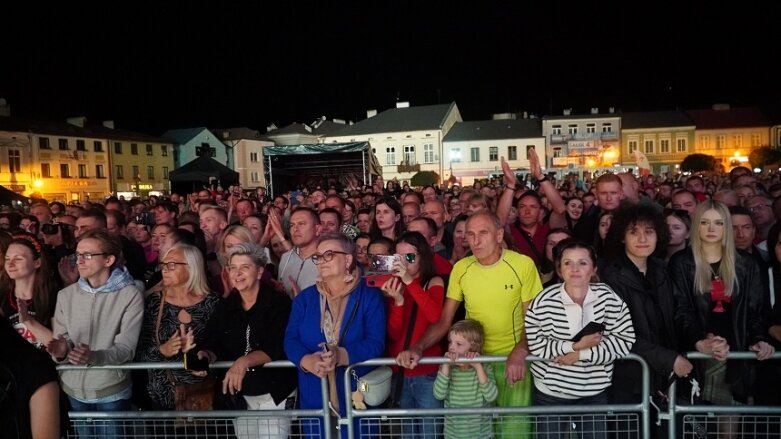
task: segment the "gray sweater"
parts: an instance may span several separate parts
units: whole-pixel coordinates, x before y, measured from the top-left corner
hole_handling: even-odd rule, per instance
[[[92,289],[82,280],[65,288],[58,293],[54,317],[52,323],[54,336],[63,335],[69,342],[70,347],[83,343],[89,346],[91,352],[89,364],[93,366],[122,364],[133,360],[142,324],[144,304],[143,293],[135,284],[125,269],[122,267],[114,269],[108,283],[120,287],[115,289]],[[123,370],[94,369],[92,370],[69,370],[61,372],[62,388],[68,395],[81,400],[89,400],[115,395],[131,386],[129,371]]]

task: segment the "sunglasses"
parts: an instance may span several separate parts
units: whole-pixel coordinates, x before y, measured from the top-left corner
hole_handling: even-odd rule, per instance
[[[405,253],[403,255],[407,263],[414,263],[416,259],[417,253]]]

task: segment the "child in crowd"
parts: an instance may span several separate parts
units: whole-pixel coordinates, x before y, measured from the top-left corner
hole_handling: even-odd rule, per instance
[[[467,363],[452,366],[446,363],[441,365],[434,386],[434,397],[444,401],[446,408],[488,407],[497,398],[498,392],[491,364]],[[457,361],[460,357],[473,358],[481,353],[484,337],[483,327],[478,321],[468,319],[454,323],[449,332],[448,352],[444,355],[452,361]],[[493,435],[490,415],[447,415],[445,419],[444,433],[447,439],[462,438],[487,438]]]

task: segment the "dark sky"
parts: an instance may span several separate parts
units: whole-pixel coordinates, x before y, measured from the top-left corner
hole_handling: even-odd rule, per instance
[[[592,107],[613,107],[625,111],[707,107],[719,101],[736,106],[777,102],[781,99],[779,67],[779,10],[714,6],[714,2],[660,9],[637,2],[622,2],[620,6],[594,1],[579,1],[576,5],[520,1],[494,6],[482,1],[454,7],[455,2],[396,2],[384,7],[317,1],[270,7],[271,2],[222,1],[204,5],[136,2],[120,7],[111,2],[84,4],[83,8],[33,5],[5,16],[0,64],[0,95],[11,103],[13,116],[54,119],[86,114],[90,123],[112,118],[118,126],[158,135],[168,128],[246,126],[262,130],[272,121],[281,127],[292,122],[310,122],[320,116],[356,120],[364,118],[367,109],[389,109],[397,99],[419,105],[456,101],[465,120],[485,119],[495,112],[527,111],[542,115],[568,108],[582,114]]]

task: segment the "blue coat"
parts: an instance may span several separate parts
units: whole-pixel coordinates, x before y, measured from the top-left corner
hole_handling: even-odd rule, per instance
[[[349,355],[350,362],[355,363],[383,356],[385,348],[386,324],[386,303],[379,289],[367,286],[362,280],[349,296],[348,301],[342,321],[340,346],[345,348]],[[320,327],[320,295],[315,286],[310,286],[304,290],[294,299],[291,313],[285,335],[284,348],[289,360],[299,366],[303,356],[321,350],[318,345],[326,339]],[[320,379],[314,374],[306,373],[299,367],[298,371],[299,383],[299,400],[301,409],[322,409],[322,400]],[[337,367],[337,385],[341,414],[345,414],[343,387],[345,367]],[[363,367],[356,370],[359,377],[372,369]],[[352,387],[355,391],[356,383],[352,379]],[[355,316],[351,321],[350,317],[355,309]]]

